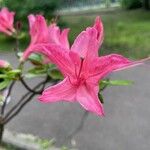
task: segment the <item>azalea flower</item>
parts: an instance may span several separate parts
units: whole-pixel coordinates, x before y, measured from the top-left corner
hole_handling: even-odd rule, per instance
[[[0,60],[0,68],[5,68],[9,67],[10,64],[7,62],[3,60]]]
[[[49,28],[48,26],[47,26],[45,18],[41,15],[35,15],[37,16],[31,15],[28,16],[30,30],[30,34],[31,40],[30,44],[26,50],[25,51],[22,58],[21,57],[21,61],[23,61],[27,59],[31,53],[34,53],[38,51],[43,44],[56,44],[62,46],[64,48],[69,48],[68,35],[69,29],[65,29],[61,32],[59,27],[54,23],[50,24]]]
[[[102,23],[99,17],[97,17],[95,23],[93,27],[88,27],[85,31],[81,32],[74,42],[69,52],[58,45],[49,45],[45,46],[45,53],[57,66],[64,75],[64,80],[57,84],[46,89],[39,98],[39,100],[46,103],[49,102],[57,102],[62,100],[72,102],[79,102],[83,108],[100,116],[104,116],[104,110],[103,106],[98,97],[99,87],[99,81],[112,72],[120,69],[124,69],[128,67],[137,64],[120,55],[114,54],[98,57],[98,49],[102,42],[103,38],[103,28]]]
[[[9,12],[9,10],[8,9],[4,7],[4,8],[1,9],[0,14],[0,32],[3,32],[8,35],[12,35],[13,32],[15,32],[15,30],[13,26],[14,21],[14,17],[15,13],[13,12]]]

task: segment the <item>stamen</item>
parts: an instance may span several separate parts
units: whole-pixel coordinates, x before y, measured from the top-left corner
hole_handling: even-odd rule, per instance
[[[79,72],[77,77],[78,79],[81,73],[82,68],[84,59],[82,57],[81,59],[81,63],[79,71]]]

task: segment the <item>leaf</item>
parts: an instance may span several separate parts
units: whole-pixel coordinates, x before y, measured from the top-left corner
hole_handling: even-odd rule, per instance
[[[99,99],[102,104],[104,103],[104,100],[102,94],[98,93],[98,95]]]
[[[20,69],[17,69],[9,71],[6,73],[7,77],[7,78],[12,79],[16,78],[21,72],[21,70]]]
[[[109,81],[109,79],[105,79],[105,80],[100,81],[99,86],[101,91],[102,91],[109,85],[104,82],[102,81]]]
[[[45,67],[41,66],[42,67],[36,67],[29,70],[28,71],[29,73],[36,74],[45,74],[47,70]]]
[[[41,76],[45,76],[45,75],[47,72],[47,68],[43,66],[39,67],[36,67],[29,70],[28,71],[27,75],[26,73],[25,76],[27,78],[32,78]]]
[[[39,54],[31,54],[29,58],[30,61],[35,65],[42,65],[43,60],[41,55]]]
[[[125,80],[102,80],[101,82],[104,84],[114,86],[124,86],[133,84],[133,81]]]
[[[10,84],[11,80],[6,79],[0,83],[0,90],[2,90],[8,86]]]
[[[0,78],[6,78],[9,77],[5,74],[0,74]]]
[[[49,72],[49,76],[53,79],[58,80],[56,79],[62,80],[63,78],[63,74],[62,76],[61,72],[56,69],[54,69]]]
[[[32,78],[45,76],[45,74],[38,74],[28,73],[23,76],[26,78]]]

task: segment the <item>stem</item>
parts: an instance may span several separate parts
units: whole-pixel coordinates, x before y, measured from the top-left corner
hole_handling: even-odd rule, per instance
[[[15,83],[15,81],[13,81],[10,86],[8,90],[8,93],[4,101],[4,104],[2,105],[1,112],[1,116],[3,116],[7,102],[7,100],[11,93],[13,87]]]
[[[18,54],[19,52],[19,44],[18,35],[18,31],[16,29],[16,33],[14,37],[15,39],[15,48],[14,49],[16,57],[19,58]]]
[[[11,93],[13,87],[15,83],[15,81],[13,81],[10,86],[8,90],[8,92],[6,96],[3,104],[1,110],[0,124],[0,143],[1,145],[4,131],[4,125],[3,118],[5,117],[3,117],[5,110],[7,102],[7,100]]]
[[[1,146],[3,136],[4,130],[4,124],[2,124],[4,123],[0,124],[0,144]]]
[[[19,103],[17,103],[9,110],[5,116],[5,119],[7,119],[12,112],[20,105],[21,105],[21,104],[26,97],[30,94],[30,91],[28,92],[24,95],[22,97],[18,102]],[[46,83],[44,82],[46,81],[42,82],[35,86],[33,89],[35,89],[39,88],[40,85]]]
[[[16,111],[9,116],[11,117],[7,117],[4,122],[4,124],[6,124],[17,115],[28,102],[30,102],[30,100],[37,94],[33,93],[32,93],[27,100],[22,103],[19,108],[15,110]]]
[[[28,91],[33,93],[36,94],[40,94],[42,92],[40,91],[36,91],[30,88],[21,76],[20,79],[21,82]]]
[[[37,93],[34,93],[30,94],[30,92],[30,91],[26,93],[14,107],[12,107],[12,109],[5,115],[4,120],[4,124],[8,123],[11,119],[15,117],[22,109],[35,95],[37,95]],[[46,78],[46,80],[40,83],[34,87],[34,91],[35,90],[41,85],[42,87],[39,93],[38,94],[41,94],[44,88],[46,83],[47,83],[48,78]],[[25,99],[29,94],[31,95],[26,99]]]

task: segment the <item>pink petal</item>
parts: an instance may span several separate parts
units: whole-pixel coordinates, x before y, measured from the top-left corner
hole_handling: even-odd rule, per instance
[[[48,57],[50,61],[51,57],[50,59],[50,53],[47,48],[46,48],[44,44],[32,44],[28,46],[28,47],[23,54],[22,59],[21,57],[20,61],[24,61],[29,57],[31,53],[37,53],[42,54]]]
[[[96,17],[94,26],[93,26],[97,31],[97,40],[98,40],[100,45],[101,45],[103,41],[104,31],[103,32],[104,28],[103,30],[103,25],[101,20],[99,16],[97,17]]]
[[[12,32],[16,31],[15,30],[13,26],[14,18],[15,13],[13,12],[9,12],[9,10],[8,9],[4,7],[4,8],[1,9],[0,14],[0,31],[6,33],[8,35],[12,35]]]
[[[89,67],[89,71],[90,73],[89,78],[95,78],[95,82],[99,82],[97,81],[103,78],[110,73],[117,70],[124,69],[125,69],[131,66],[134,66],[140,63],[138,62],[133,62],[124,57],[120,55],[114,54],[109,55],[103,56],[99,58],[95,58],[95,60],[93,60],[93,62],[90,68]]]
[[[97,86],[93,87],[85,86],[83,85],[78,88],[78,89],[76,98],[79,103],[88,111],[92,112],[100,116],[104,116],[104,112],[103,107],[99,99],[98,98],[98,88]]]
[[[10,64],[6,61],[2,60],[0,60],[0,68],[7,68],[9,65]]]
[[[58,84],[55,85],[50,87],[45,90],[44,91],[42,94],[43,95],[39,97],[39,100],[46,103],[47,102],[53,102],[62,101],[62,100],[71,102],[75,101],[75,98],[76,90],[71,84],[68,78],[65,78],[63,81]]]
[[[32,44],[39,43],[44,43],[48,42],[48,29],[45,18],[41,15],[37,15],[36,14],[35,19],[34,21],[33,16],[30,16],[28,17],[29,21],[29,26],[31,27],[30,30],[31,42]]]
[[[70,30],[71,29],[64,29],[61,34],[60,38],[60,42],[63,47],[69,50],[70,46],[69,47],[68,34]]]
[[[30,30],[32,28],[36,20],[36,17],[32,14],[31,13],[28,17]]]
[[[49,42],[55,44],[60,44],[59,39],[60,41],[60,30],[58,26],[54,23],[50,25],[48,30],[49,32]]]
[[[97,32],[95,28],[87,28],[86,31],[81,32],[77,37],[74,42],[71,48],[71,51],[73,51],[79,54],[80,56],[80,57],[84,58],[88,55],[94,56],[98,56],[98,45],[97,36]]]
[[[52,60],[53,63],[57,65],[57,66],[64,75],[65,76],[74,76],[75,74],[75,67],[74,63],[71,59],[69,55],[68,50],[62,48],[61,46],[53,44],[48,44],[50,45],[46,45],[48,46],[46,47],[50,54],[48,57]]]
[[[49,28],[49,42],[55,44],[57,44],[63,47],[64,48],[69,49],[69,45],[68,38],[69,29],[65,29],[61,32],[59,27],[54,23],[50,25]]]

